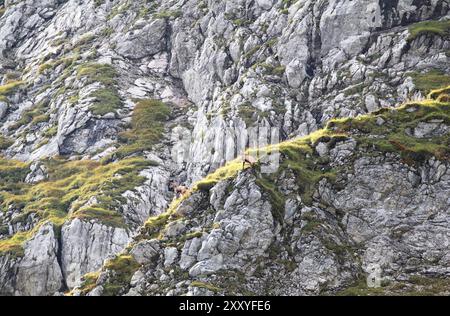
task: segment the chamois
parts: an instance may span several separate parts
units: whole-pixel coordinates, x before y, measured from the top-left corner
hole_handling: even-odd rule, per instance
[[[248,163],[252,168],[256,163],[257,165],[258,160],[255,158],[253,156],[244,154],[242,158],[243,162],[242,169],[243,171],[245,168],[245,164]]]
[[[171,182],[169,186],[174,192],[177,197],[181,195],[183,195],[189,190],[188,187],[181,185],[175,182]]]

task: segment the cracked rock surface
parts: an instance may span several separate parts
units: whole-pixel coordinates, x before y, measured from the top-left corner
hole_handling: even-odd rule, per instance
[[[439,279],[433,293],[449,292],[449,191],[448,140],[449,32],[450,6],[448,1],[316,0],[182,0],[48,0],[0,1],[0,295],[52,295],[57,294],[102,295],[305,294],[341,293],[363,279],[382,281],[386,293],[430,290],[429,278]],[[286,144],[301,137],[312,137],[332,119],[364,119],[367,114],[375,119],[363,129],[357,122],[329,138],[310,140],[306,157],[296,151],[283,152],[280,169],[269,177],[252,168],[204,184],[199,190],[197,185],[241,155],[243,147],[263,147],[271,142]],[[174,182],[190,189],[179,201],[170,187]],[[398,112],[410,120],[382,112],[417,102],[419,109],[412,106]],[[270,130],[255,144],[248,141],[249,134]]]

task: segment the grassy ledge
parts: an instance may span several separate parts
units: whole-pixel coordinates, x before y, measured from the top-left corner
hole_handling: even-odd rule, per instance
[[[25,85],[25,82],[23,81],[11,81],[6,84],[1,86],[0,87],[0,101],[5,102],[7,102],[7,97],[18,91],[19,89]]]
[[[435,90],[442,89],[450,85],[450,75],[446,74],[439,70],[433,70],[423,73],[414,72],[407,74],[412,77],[414,83],[417,89],[422,92],[423,95],[428,95],[431,91]],[[442,94],[439,91],[438,94]]]
[[[25,163],[12,160],[0,159],[0,211],[11,209],[19,210],[21,214],[15,221],[24,220],[31,214],[35,214],[40,218],[40,222],[49,221],[59,228],[64,222],[73,218],[80,218],[86,220],[94,220],[106,225],[114,227],[126,227],[123,218],[119,212],[121,204],[125,202],[122,194],[128,190],[132,190],[143,183],[145,178],[138,174],[151,163],[141,158],[130,158],[115,162],[103,164],[103,163],[89,160],[67,161],[62,158],[53,158],[43,162],[49,174],[49,178],[38,183],[32,184],[25,183],[25,178],[29,171],[29,166]],[[0,248],[4,253],[19,246],[25,237],[30,237],[29,233],[19,233],[7,239],[0,240]],[[87,202],[95,200],[94,204],[87,206]]]
[[[272,175],[259,175],[259,166],[254,167],[257,177],[257,184],[269,197],[274,207],[274,218],[281,221],[283,217],[284,201],[285,197],[278,191],[277,181],[286,171],[293,172],[296,177],[302,199],[305,204],[311,203],[316,184],[323,178],[334,179],[339,171],[324,167],[328,162],[319,157],[315,151],[315,147],[320,141],[331,145],[344,140],[353,139],[357,144],[356,154],[368,151],[381,153],[392,152],[399,154],[405,163],[419,163],[432,156],[445,161],[449,161],[450,135],[428,139],[419,139],[408,136],[406,130],[416,127],[418,123],[432,120],[450,124],[450,103],[445,98],[450,87],[430,92],[429,99],[419,102],[405,104],[397,108],[385,108],[373,113],[355,118],[329,120],[326,127],[307,136],[263,148],[249,150],[248,153],[262,157],[277,149],[281,154],[281,164],[278,172]],[[169,223],[179,219],[182,215],[177,212],[181,205],[195,192],[208,191],[220,181],[235,178],[242,169],[242,162],[237,159],[218,169],[193,185],[189,191],[172,202],[166,212],[148,219],[137,239],[162,239],[164,230]],[[112,277],[105,286],[104,295],[115,295],[122,292],[128,287],[130,279],[139,266],[129,254],[121,254],[105,265],[101,271],[110,270]],[[381,295],[383,290],[366,288],[362,282],[337,294],[356,295]],[[86,293],[94,288],[98,278],[97,274],[85,276],[85,282],[81,289],[82,293]],[[214,292],[221,292],[219,287],[195,280],[190,286],[208,289]],[[321,224],[312,217],[308,225],[303,228],[305,232],[313,230]],[[334,252],[342,251],[341,246],[328,243]],[[203,232],[192,232],[186,239],[200,236]],[[378,124],[381,118],[384,124]]]
[[[412,41],[420,36],[429,34],[447,38],[450,36],[450,20],[443,20],[441,21],[425,21],[414,24],[409,27],[410,34],[407,41]]]
[[[278,172],[272,175],[264,175],[258,174],[257,184],[268,194],[275,208],[274,218],[281,219],[284,206],[284,198],[277,188],[277,180],[282,173],[289,170],[293,172],[296,177],[303,203],[310,204],[317,184],[321,179],[326,178],[333,182],[339,170],[328,168],[328,161],[322,159],[315,152],[316,143],[325,142],[332,146],[335,143],[349,139],[355,140],[357,144],[356,151],[386,153],[395,153],[399,155],[403,163],[414,165],[420,164],[431,156],[447,162],[450,158],[450,138],[448,134],[440,137],[424,138],[420,139],[409,135],[408,131],[412,130],[420,123],[435,121],[450,125],[450,99],[447,94],[450,90],[450,86],[442,89],[431,91],[427,100],[405,104],[397,108],[383,108],[376,112],[355,118],[335,119],[328,122],[326,127],[307,136],[263,148],[248,150],[249,154],[257,155],[261,158],[275,150],[279,151],[281,155],[281,163]],[[175,216],[180,205],[193,193],[199,191],[208,191],[220,181],[235,178],[242,169],[242,161],[238,159],[228,163],[194,184],[186,194],[173,201],[166,213],[150,218],[144,226],[144,232],[152,238],[157,238],[171,219]],[[256,165],[255,172],[259,172]],[[384,123],[379,125],[381,119]]]

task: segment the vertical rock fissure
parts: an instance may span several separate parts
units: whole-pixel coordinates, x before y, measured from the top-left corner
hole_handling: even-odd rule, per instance
[[[66,277],[65,272],[63,268],[62,255],[62,251],[63,245],[62,240],[62,236],[61,232],[56,236],[57,242],[57,251],[56,256],[58,265],[61,272],[62,277],[61,284],[60,292],[65,292],[69,289],[67,285]]]

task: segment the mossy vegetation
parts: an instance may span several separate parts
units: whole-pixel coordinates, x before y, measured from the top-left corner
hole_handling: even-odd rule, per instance
[[[11,237],[11,238],[0,240],[0,255],[6,255],[6,254],[16,258],[17,257],[22,257],[24,254],[23,244],[33,235],[29,232],[20,232]]]
[[[13,124],[9,126],[9,130],[15,130],[25,125],[29,124],[32,126],[45,122],[49,121],[50,117],[48,113],[49,105],[47,101],[42,101],[36,105],[24,111],[21,115],[20,119]]]
[[[261,45],[257,45],[251,49],[244,54],[244,58],[249,59],[253,57],[259,50],[263,48],[263,46]]]
[[[302,228],[302,232],[303,234],[307,234],[312,233],[322,226],[323,222],[323,221],[318,218],[312,213],[305,213],[307,214],[302,214],[302,221],[305,221],[306,223]]]
[[[420,123],[425,123],[431,121],[436,121],[441,122],[447,125],[450,124],[450,104],[430,99],[425,101],[408,103],[398,108],[388,109],[382,109],[369,115],[362,116],[352,119],[334,120],[328,123],[327,128],[330,133],[338,132],[342,134],[351,134],[358,142],[359,147],[384,152],[388,152],[399,153],[405,163],[412,164],[420,163],[433,156],[441,160],[448,160],[450,156],[449,146],[450,142],[450,138],[448,134],[437,137],[432,137],[418,138],[411,136],[411,132]],[[376,122],[380,119],[385,122],[379,126]]]
[[[88,33],[82,36],[74,43],[74,47],[84,47],[92,43],[96,37],[95,35],[91,33]]]
[[[125,252],[117,255],[113,258],[106,261],[101,270],[86,274],[82,278],[81,286],[77,289],[84,295],[93,290],[96,286],[100,274],[106,272],[108,276],[106,284],[102,284],[103,288],[102,296],[116,296],[124,293],[129,288],[129,284],[134,273],[140,268],[140,264],[135,260],[133,256]]]
[[[131,1],[128,1],[122,4],[119,4],[113,7],[113,8],[107,17],[107,20],[110,20],[121,14],[123,14],[127,12],[130,8],[132,4],[131,5]]]
[[[428,95],[428,99],[435,100],[441,103],[449,103],[450,85],[447,86],[443,88],[431,91]]]
[[[8,83],[20,81],[21,75],[21,73],[17,71],[9,71],[4,75],[4,79],[5,83]]]
[[[0,135],[0,150],[3,150],[9,148],[14,142],[10,139],[2,135]]]
[[[444,88],[450,85],[450,75],[446,74],[439,70],[433,70],[423,73],[414,72],[409,74],[413,79],[413,81],[417,89],[425,95],[427,95],[433,90]]]
[[[108,281],[104,286],[103,296],[115,296],[119,294],[126,286],[128,286],[134,273],[138,270],[140,266],[132,256],[124,254],[115,257],[115,258],[108,261],[104,264],[103,270],[108,270],[112,271],[108,280]]]
[[[94,98],[93,104],[91,110],[94,115],[104,115],[108,113],[112,113],[120,109],[122,103],[116,87],[117,83],[116,81],[117,73],[113,66],[108,64],[88,63],[82,65],[77,68],[77,78],[86,80],[86,84],[97,82],[103,85],[103,88],[97,89],[88,96]]]
[[[41,222],[49,220],[59,228],[66,220],[73,218],[80,218],[86,220],[95,220],[109,226],[120,227],[126,227],[123,218],[118,211],[124,200],[122,194],[142,184],[145,179],[139,175],[140,171],[153,163],[138,157],[128,158],[114,162],[83,160],[68,161],[63,157],[57,157],[42,161],[48,173],[48,178],[38,183],[32,185],[24,182],[26,175],[30,172],[28,164],[12,160],[0,159],[0,208],[4,210],[13,208],[21,212],[21,218],[26,218],[31,214],[37,214]],[[121,153],[129,153],[147,149],[158,140],[162,133],[162,121],[167,120],[170,110],[167,105],[153,100],[140,102],[132,122],[133,133],[128,132],[128,137],[133,137],[134,142],[124,145],[125,149]],[[22,246],[23,242],[33,235],[30,232],[16,234],[0,242],[0,252],[7,252],[18,256],[23,255]],[[57,130],[55,126],[47,131],[47,135],[54,135]],[[9,141],[2,138],[2,144],[9,145]],[[96,201],[93,205],[87,201]]]
[[[291,170],[294,174],[296,178],[296,182],[299,187],[301,199],[306,204],[310,204],[317,184],[321,179],[326,178],[333,181],[336,175],[336,170],[328,169],[326,162],[323,163],[320,158],[313,153],[312,146],[322,137],[326,134],[326,131],[322,130],[307,137],[298,139],[293,141],[279,144],[279,150],[282,155],[283,159],[280,165],[279,172],[283,172],[285,170]],[[341,135],[333,135],[333,139],[335,137],[342,140]]]
[[[256,121],[257,123],[258,115],[258,110],[255,108],[249,103],[244,103],[239,106],[239,108],[238,113],[240,118],[245,122],[247,126],[252,126]]]
[[[102,88],[93,92],[88,96],[94,98],[93,105],[91,109],[92,113],[96,115],[104,115],[108,113],[112,113],[119,109],[120,109],[122,102],[116,90],[108,88]]]
[[[156,238],[160,239],[165,228],[169,223],[178,219],[181,217],[177,212],[178,209],[182,202],[186,200],[191,194],[193,190],[190,190],[183,195],[173,200],[166,211],[164,213],[148,218],[143,227],[140,235],[137,239],[145,238],[150,239]]]
[[[285,200],[285,196],[278,190],[275,177],[271,176],[264,175],[257,179],[256,183],[263,191],[268,193],[271,202],[272,208],[272,214],[275,219],[280,223],[282,223],[284,218]]]
[[[264,73],[264,74],[268,75],[279,76],[283,76],[285,72],[286,68],[285,66],[281,65],[279,65],[277,66],[265,63],[259,63],[261,64],[256,64],[255,67],[259,67],[263,69]]]
[[[15,234],[5,239],[0,239],[0,255],[8,255],[14,258],[23,257],[25,253],[24,252],[24,244],[33,237],[36,233],[43,225],[48,221],[42,220],[32,229],[28,231],[22,231]],[[61,226],[53,226],[54,231],[56,235],[59,235]]]
[[[163,132],[163,124],[170,116],[170,108],[164,103],[153,100],[139,100],[131,124],[131,129],[121,134],[123,145],[118,151],[118,156],[123,160],[116,160],[109,157],[103,161],[81,160],[68,160],[63,157],[56,157],[41,161],[49,177],[35,184],[29,184],[25,182],[25,178],[30,171],[28,164],[13,160],[0,159],[0,211],[12,209],[22,212],[18,219],[25,219],[32,214],[36,214],[41,222],[49,221],[59,228],[65,221],[75,218],[97,221],[108,226],[119,227],[126,227],[123,218],[119,211],[126,199],[121,195],[128,190],[132,190],[143,183],[145,178],[139,175],[140,171],[154,163],[139,157],[123,158],[145,150],[150,150],[153,145],[158,142]],[[1,241],[1,248],[3,252],[10,252],[20,256],[22,242],[30,237],[31,232],[14,235]],[[79,70],[79,76],[84,76],[89,81],[95,82],[100,81],[105,84],[113,84],[108,78],[104,73],[98,74],[98,68],[94,66]],[[30,123],[47,109],[44,105],[40,105],[25,112],[21,124]],[[58,127],[54,126],[43,133],[49,137],[55,136]],[[2,148],[6,148],[11,144],[10,140],[2,136],[1,141]]]
[[[66,220],[73,218],[93,219],[109,226],[118,227],[126,227],[123,218],[119,212],[119,209],[124,200],[121,194],[128,190],[132,190],[145,180],[138,173],[150,164],[142,158],[131,158],[107,164],[88,160],[68,161],[62,158],[53,158],[43,162],[48,172],[48,179],[35,184],[29,184],[24,181],[26,176],[30,171],[28,165],[19,161],[0,159],[0,209],[4,210],[12,208],[21,211],[22,217],[26,218],[31,213],[37,214],[41,221],[50,221],[59,228]],[[16,240],[22,240],[25,233],[12,236],[8,241],[2,241],[4,249],[11,248],[11,244],[17,245]],[[97,201],[93,204],[86,207],[87,202],[93,200]]]
[[[143,99],[137,101],[136,106],[133,112],[130,129],[119,134],[119,141],[122,145],[116,153],[116,156],[123,157],[138,153],[145,151],[151,150],[154,145],[160,141],[164,131],[164,123],[170,119],[171,111],[170,107],[163,102],[151,99]]]
[[[29,165],[23,162],[7,159],[0,157],[0,203],[3,203],[2,194],[5,192],[13,193],[20,192],[24,182],[25,178],[29,171]]]
[[[81,292],[84,296],[86,294],[95,288],[97,280],[98,280],[100,274],[97,270],[97,272],[88,273],[83,276],[82,277],[81,281],[82,281],[80,288],[81,288]]]
[[[370,288],[367,286],[367,282],[365,278],[362,278],[356,282],[351,286],[336,293],[337,296],[381,296],[385,292],[384,288],[380,287],[374,288]]]
[[[419,37],[419,36],[429,34],[447,38],[450,36],[450,20],[444,20],[440,21],[425,21],[414,24],[409,27],[410,36],[408,38],[409,41],[411,41]]]
[[[175,19],[181,16],[182,14],[182,12],[178,10],[163,10],[154,14],[154,18],[163,19]]]
[[[77,77],[80,79],[84,77],[88,84],[98,82],[108,87],[116,84],[115,78],[117,77],[117,73],[113,66],[107,64],[91,63],[87,63],[82,65],[77,68]]]
[[[220,181],[225,180],[229,178],[235,177],[238,173],[243,168],[241,159],[237,159],[230,162],[225,165],[225,166],[218,169],[201,180],[194,184],[193,189],[195,191],[199,190],[208,191]],[[244,168],[248,168],[250,166],[246,165]]]
[[[150,217],[146,222],[144,226],[144,230],[147,237],[151,239],[156,238],[158,238],[160,234],[163,229],[168,223],[170,219],[172,212],[168,211],[164,213],[153,217]]]
[[[435,278],[423,276],[411,276],[407,281],[398,281],[382,282],[381,287],[372,288],[368,287],[366,279],[362,278],[351,286],[336,293],[339,296],[435,296],[448,295],[450,292],[450,279],[446,278]]]
[[[0,86],[0,101],[7,102],[7,97],[18,91],[19,89],[25,85],[25,82],[23,81],[17,80],[19,81],[11,81],[4,85]]]
[[[49,138],[53,137],[57,134],[58,128],[57,126],[53,126],[51,127],[50,127],[43,132],[43,136]]]
[[[223,290],[213,285],[212,284],[200,281],[194,281],[189,285],[192,287],[196,287],[206,289],[212,292],[217,293],[221,292]]]
[[[64,69],[72,65],[77,61],[78,57],[79,56],[71,56],[73,57],[68,57],[62,58],[55,60],[48,61],[40,65],[38,69],[38,73],[41,74],[45,73],[48,71],[52,71],[56,69],[57,67],[62,66],[61,68]]]
[[[259,175],[258,165],[253,167],[258,175],[257,183],[263,190],[269,194],[274,206],[275,218],[281,218],[284,201],[282,194],[277,189],[277,178],[286,171],[293,172],[297,180],[302,200],[305,204],[311,204],[318,181],[325,178],[332,182],[336,179],[339,170],[330,168],[327,160],[318,156],[314,148],[320,142],[324,142],[332,148],[336,143],[351,139],[355,140],[357,144],[355,155],[360,150],[365,152],[394,153],[399,154],[405,164],[420,164],[428,158],[433,157],[442,160],[450,160],[450,138],[448,134],[439,137],[419,138],[410,135],[412,129],[422,122],[437,121],[450,125],[450,102],[442,102],[442,96],[448,92],[450,87],[430,92],[430,99],[419,102],[409,103],[397,108],[384,108],[376,112],[354,118],[336,119],[329,121],[326,127],[307,136],[265,147],[247,151],[248,154],[261,158],[274,152],[279,152],[281,156],[280,166],[277,172],[271,175]],[[181,202],[195,191],[208,191],[220,181],[236,177],[243,167],[240,157],[218,169],[193,185],[192,190],[171,205],[171,209],[176,209]],[[250,168],[246,163],[244,169]],[[380,118],[384,124],[379,124]]]

